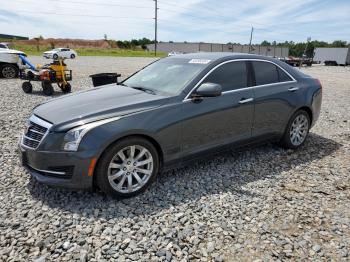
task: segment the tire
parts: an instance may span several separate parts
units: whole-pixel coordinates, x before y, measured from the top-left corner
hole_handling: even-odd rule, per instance
[[[101,157],[95,170],[96,182],[100,189],[106,194],[119,199],[132,197],[145,191],[155,178],[159,171],[159,156],[157,151],[153,144],[147,140],[139,137],[131,137],[119,141],[107,148]],[[132,157],[131,148],[134,147],[134,157]],[[121,152],[124,157],[124,161],[120,156]],[[147,171],[148,174],[142,173]],[[142,172],[136,171],[138,170],[142,170]],[[139,155],[143,152],[143,155]],[[146,163],[143,166],[142,163]],[[113,175],[115,176],[113,180]]]
[[[43,82],[42,83],[43,92],[46,96],[50,96],[54,94],[54,90],[52,84],[49,82],[45,81]]]
[[[10,64],[6,64],[2,66],[0,72],[2,77],[6,78],[7,79],[12,79],[18,77],[19,71],[18,67],[14,65]]]
[[[71,54],[70,58],[73,59],[75,59],[75,55],[73,54]]]
[[[62,84],[61,87],[62,85],[61,89],[63,93],[70,93],[71,91],[71,87],[70,83],[66,83],[66,85]]]
[[[280,142],[282,147],[291,149],[295,149],[301,147],[305,142],[307,138],[310,128],[310,117],[308,113],[304,110],[299,110],[293,114],[289,121],[284,134]]]
[[[32,93],[32,84],[30,82],[26,81],[27,82],[23,82],[22,86],[22,90],[26,93]]]
[[[58,55],[57,54],[53,54],[53,59],[57,60],[58,59]]]

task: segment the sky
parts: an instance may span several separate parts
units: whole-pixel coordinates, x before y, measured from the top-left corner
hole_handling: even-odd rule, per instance
[[[286,41],[305,42],[308,37],[314,40],[331,42],[335,40],[344,40],[350,42],[350,0],[295,0],[291,1],[283,0],[176,0],[158,0],[158,41],[165,41],[209,42],[218,43],[249,43],[251,28],[254,27],[253,38],[253,43],[259,43],[264,40],[282,42]],[[1,0],[0,11],[0,33],[27,36],[31,38],[41,35],[45,38],[61,38],[102,39],[105,33],[109,39],[122,40],[138,39],[144,37],[154,39],[154,0]]]

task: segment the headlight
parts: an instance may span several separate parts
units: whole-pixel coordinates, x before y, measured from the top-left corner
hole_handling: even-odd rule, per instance
[[[68,151],[77,151],[80,143],[85,134],[95,127],[120,119],[120,117],[116,117],[108,119],[107,119],[83,125],[72,129],[67,132],[64,137],[63,150]]]

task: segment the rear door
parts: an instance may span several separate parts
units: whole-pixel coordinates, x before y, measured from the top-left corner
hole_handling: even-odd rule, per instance
[[[248,88],[249,84],[248,71],[247,63],[244,61],[230,61],[219,66],[206,76],[201,83],[216,83],[222,86],[223,92],[221,96],[210,98],[204,98],[198,102],[188,99],[183,102],[183,110],[184,120],[182,126],[182,142],[184,155],[188,155],[200,152],[205,150],[243,140],[249,139],[251,136],[254,104],[253,103],[253,94],[252,89]]]
[[[253,136],[268,135],[278,134],[284,131],[286,125],[289,119],[290,114],[295,106],[295,102],[299,92],[294,78],[275,63],[268,61],[250,61],[252,66],[255,78],[255,86],[253,87],[255,102],[255,108],[253,130]]]

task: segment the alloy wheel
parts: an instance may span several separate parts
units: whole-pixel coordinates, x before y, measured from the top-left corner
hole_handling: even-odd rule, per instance
[[[309,123],[307,118],[305,115],[301,114],[300,114],[298,115],[297,115],[293,122],[291,126],[290,133],[290,140],[291,142],[294,146],[298,146],[302,144],[305,140],[307,136],[309,127]]]
[[[119,151],[112,159],[108,167],[108,180],[113,189],[121,193],[131,193],[136,191],[143,187],[147,182],[150,178],[152,174],[154,166],[154,161],[152,155],[148,149],[142,146],[138,145],[132,145],[124,148]]]
[[[16,75],[16,71],[13,67],[9,67],[7,66],[2,69],[2,74],[4,78],[14,78]]]

